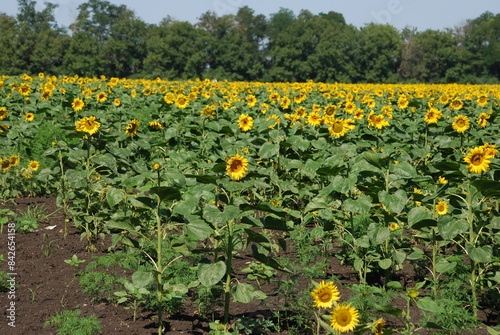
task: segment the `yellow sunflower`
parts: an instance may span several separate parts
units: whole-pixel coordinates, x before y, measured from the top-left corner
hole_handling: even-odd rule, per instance
[[[99,93],[98,93],[97,97],[97,101],[100,102],[105,102],[107,99],[107,94],[105,92],[101,92]]]
[[[9,160],[10,160],[10,163],[12,167],[17,166],[19,163],[20,159],[18,155],[12,155]]]
[[[471,149],[468,155],[464,159],[465,162],[468,163],[467,168],[470,172],[480,174],[487,171],[491,162],[486,154],[484,149],[481,147],[476,147]]]
[[[335,330],[341,333],[352,331],[355,329],[359,322],[359,312],[349,304],[339,304],[333,311],[331,317],[331,327]]]
[[[34,120],[35,116],[33,113],[29,112],[28,111],[24,117],[26,120],[30,122]]]
[[[154,121],[150,121],[148,125],[151,130],[155,130],[158,131],[163,129],[163,127],[160,122]]]
[[[320,281],[322,282],[310,293],[314,299],[314,306],[320,308],[331,308],[334,301],[338,301],[340,298],[340,293],[338,290],[337,286],[330,282],[325,283],[324,281]]]
[[[388,226],[388,228],[391,230],[389,231],[394,231],[399,229],[399,224],[396,222],[391,222]]]
[[[91,117],[85,117],[80,120],[75,122],[75,125],[76,131],[83,132],[85,132],[91,135],[95,134],[98,130],[101,124],[97,121],[96,121],[94,116],[89,116]]]
[[[8,112],[6,108],[7,107],[0,107],[0,120],[2,120],[7,116]]]
[[[82,110],[85,104],[82,99],[76,97],[72,103],[72,107],[74,111],[78,111]]]
[[[368,124],[370,127],[374,127],[378,129],[382,129],[382,128],[390,125],[388,121],[385,119],[384,115],[380,114],[379,115],[371,111],[368,116]]]
[[[139,121],[135,119],[131,120],[126,128],[125,133],[131,137],[132,137],[137,134],[137,133],[139,126]]]
[[[241,114],[238,120],[238,125],[241,130],[241,131],[245,132],[251,130],[253,126],[254,122],[252,117],[246,114]]]
[[[436,108],[435,107],[431,107],[427,112],[424,118],[424,121],[429,124],[435,124],[442,116],[442,112]]]
[[[383,334],[385,330],[386,321],[382,318],[380,318],[374,322],[371,330],[374,335],[383,335]]]
[[[490,115],[486,113],[480,113],[477,121],[476,122],[480,127],[484,128],[488,124],[488,120],[490,117]]]
[[[322,118],[320,114],[316,112],[313,112],[309,114],[307,122],[311,125],[313,126],[317,126],[321,125],[322,121]]]
[[[2,171],[6,171],[11,167],[11,163],[10,159],[4,159],[0,158],[0,170]]]
[[[494,158],[499,151],[499,150],[495,149],[498,147],[495,145],[487,143],[480,147],[484,150],[484,154],[486,158]]]
[[[180,96],[179,94],[175,100],[175,105],[179,108],[184,109],[188,106],[189,102],[188,97],[187,97],[184,95],[180,94]]]
[[[116,97],[113,101],[113,104],[117,107],[119,107],[121,104],[121,100],[117,98]]]
[[[440,201],[436,204],[435,208],[438,215],[444,215],[448,213],[448,204],[444,201]]]
[[[28,168],[33,171],[37,171],[39,169],[40,165],[38,161],[30,161],[29,165],[28,163]]]
[[[242,156],[238,154],[235,155],[235,156],[228,159],[227,162],[226,172],[231,178],[235,180],[239,180],[243,178],[246,174],[248,172],[248,168],[246,167],[249,163],[247,159]]]
[[[460,133],[463,133],[469,129],[470,125],[470,121],[468,117],[463,115],[459,115],[455,117],[453,122],[452,125],[453,129]]]
[[[445,177],[441,176],[439,176],[438,181],[440,184],[447,184],[448,182],[448,181]]]
[[[464,104],[462,100],[457,98],[452,101],[451,102],[449,106],[450,110],[458,110],[462,109],[462,108]]]

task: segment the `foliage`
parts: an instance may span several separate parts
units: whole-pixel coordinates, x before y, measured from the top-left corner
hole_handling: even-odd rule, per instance
[[[100,323],[97,316],[93,315],[83,317],[79,315],[81,315],[82,311],[78,309],[74,310],[67,310],[59,312],[55,315],[48,318],[44,324],[44,327],[55,326],[57,329],[58,334],[63,335],[75,334],[78,335],[85,335],[102,334],[102,330]]]

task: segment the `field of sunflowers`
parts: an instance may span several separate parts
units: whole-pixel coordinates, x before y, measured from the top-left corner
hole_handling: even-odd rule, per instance
[[[5,201],[18,197],[49,195],[55,197],[67,220],[65,229],[76,226],[90,254],[108,237],[110,251],[120,250],[143,258],[133,274],[128,290],[116,295],[117,303],[136,309],[146,297],[153,300],[159,334],[165,330],[163,320],[170,303],[188,297],[191,291],[219,287],[220,317],[209,325],[213,334],[241,334],[231,316],[231,304],[269,299],[258,283],[293,270],[278,254],[288,246],[310,250],[315,246],[322,261],[335,258],[355,272],[359,281],[349,300],[339,295],[342,280],[317,271],[308,277],[308,302],[310,318],[297,333],[388,333],[413,334],[432,329],[443,334],[462,333],[482,326],[477,314],[487,309],[491,319],[498,315],[500,272],[500,165],[498,148],[500,144],[500,85],[355,84],[226,82],[207,80],[177,81],[107,78],[51,77],[42,73],[37,76],[0,76],[0,200]],[[359,297],[376,289],[400,295],[407,305],[399,309],[386,300],[373,307]],[[254,260],[250,272],[258,281],[236,281],[235,258],[249,252]],[[188,260],[195,273],[193,280],[182,284],[171,270],[181,260]],[[404,267],[414,267],[417,280],[409,284],[396,279]],[[419,323],[409,316],[410,306],[423,312]],[[16,225],[17,233],[29,233],[32,225]],[[489,334],[498,334],[498,325],[487,323]],[[376,288],[370,280],[375,276],[381,280]],[[307,243],[299,243],[306,235],[310,237]]]

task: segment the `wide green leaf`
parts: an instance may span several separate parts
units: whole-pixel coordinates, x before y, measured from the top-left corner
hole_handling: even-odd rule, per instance
[[[197,270],[197,275],[198,279],[203,286],[210,287],[216,285],[223,278],[226,273],[226,264],[222,261],[218,261],[218,262],[211,264],[199,263]]]

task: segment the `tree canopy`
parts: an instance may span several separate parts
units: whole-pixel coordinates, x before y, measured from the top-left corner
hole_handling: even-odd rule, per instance
[[[215,78],[220,80],[274,81],[368,82],[493,83],[500,82],[500,14],[487,12],[455,29],[417,31],[409,26],[401,31],[389,25],[371,23],[359,28],[347,23],[341,13],[333,12],[313,14],[305,9],[296,15],[286,7],[267,17],[246,6],[239,8],[236,14],[219,16],[209,11],[201,15],[196,23],[176,21],[167,16],[157,25],[147,24],[124,5],[118,6],[104,0],[89,0],[79,6],[76,20],[67,28],[58,26],[53,15],[57,5],[46,1],[44,10],[36,11],[34,0],[18,0],[18,16],[12,17],[0,12],[0,73],[6,75],[46,73],[53,75],[132,77],[176,79]]]

